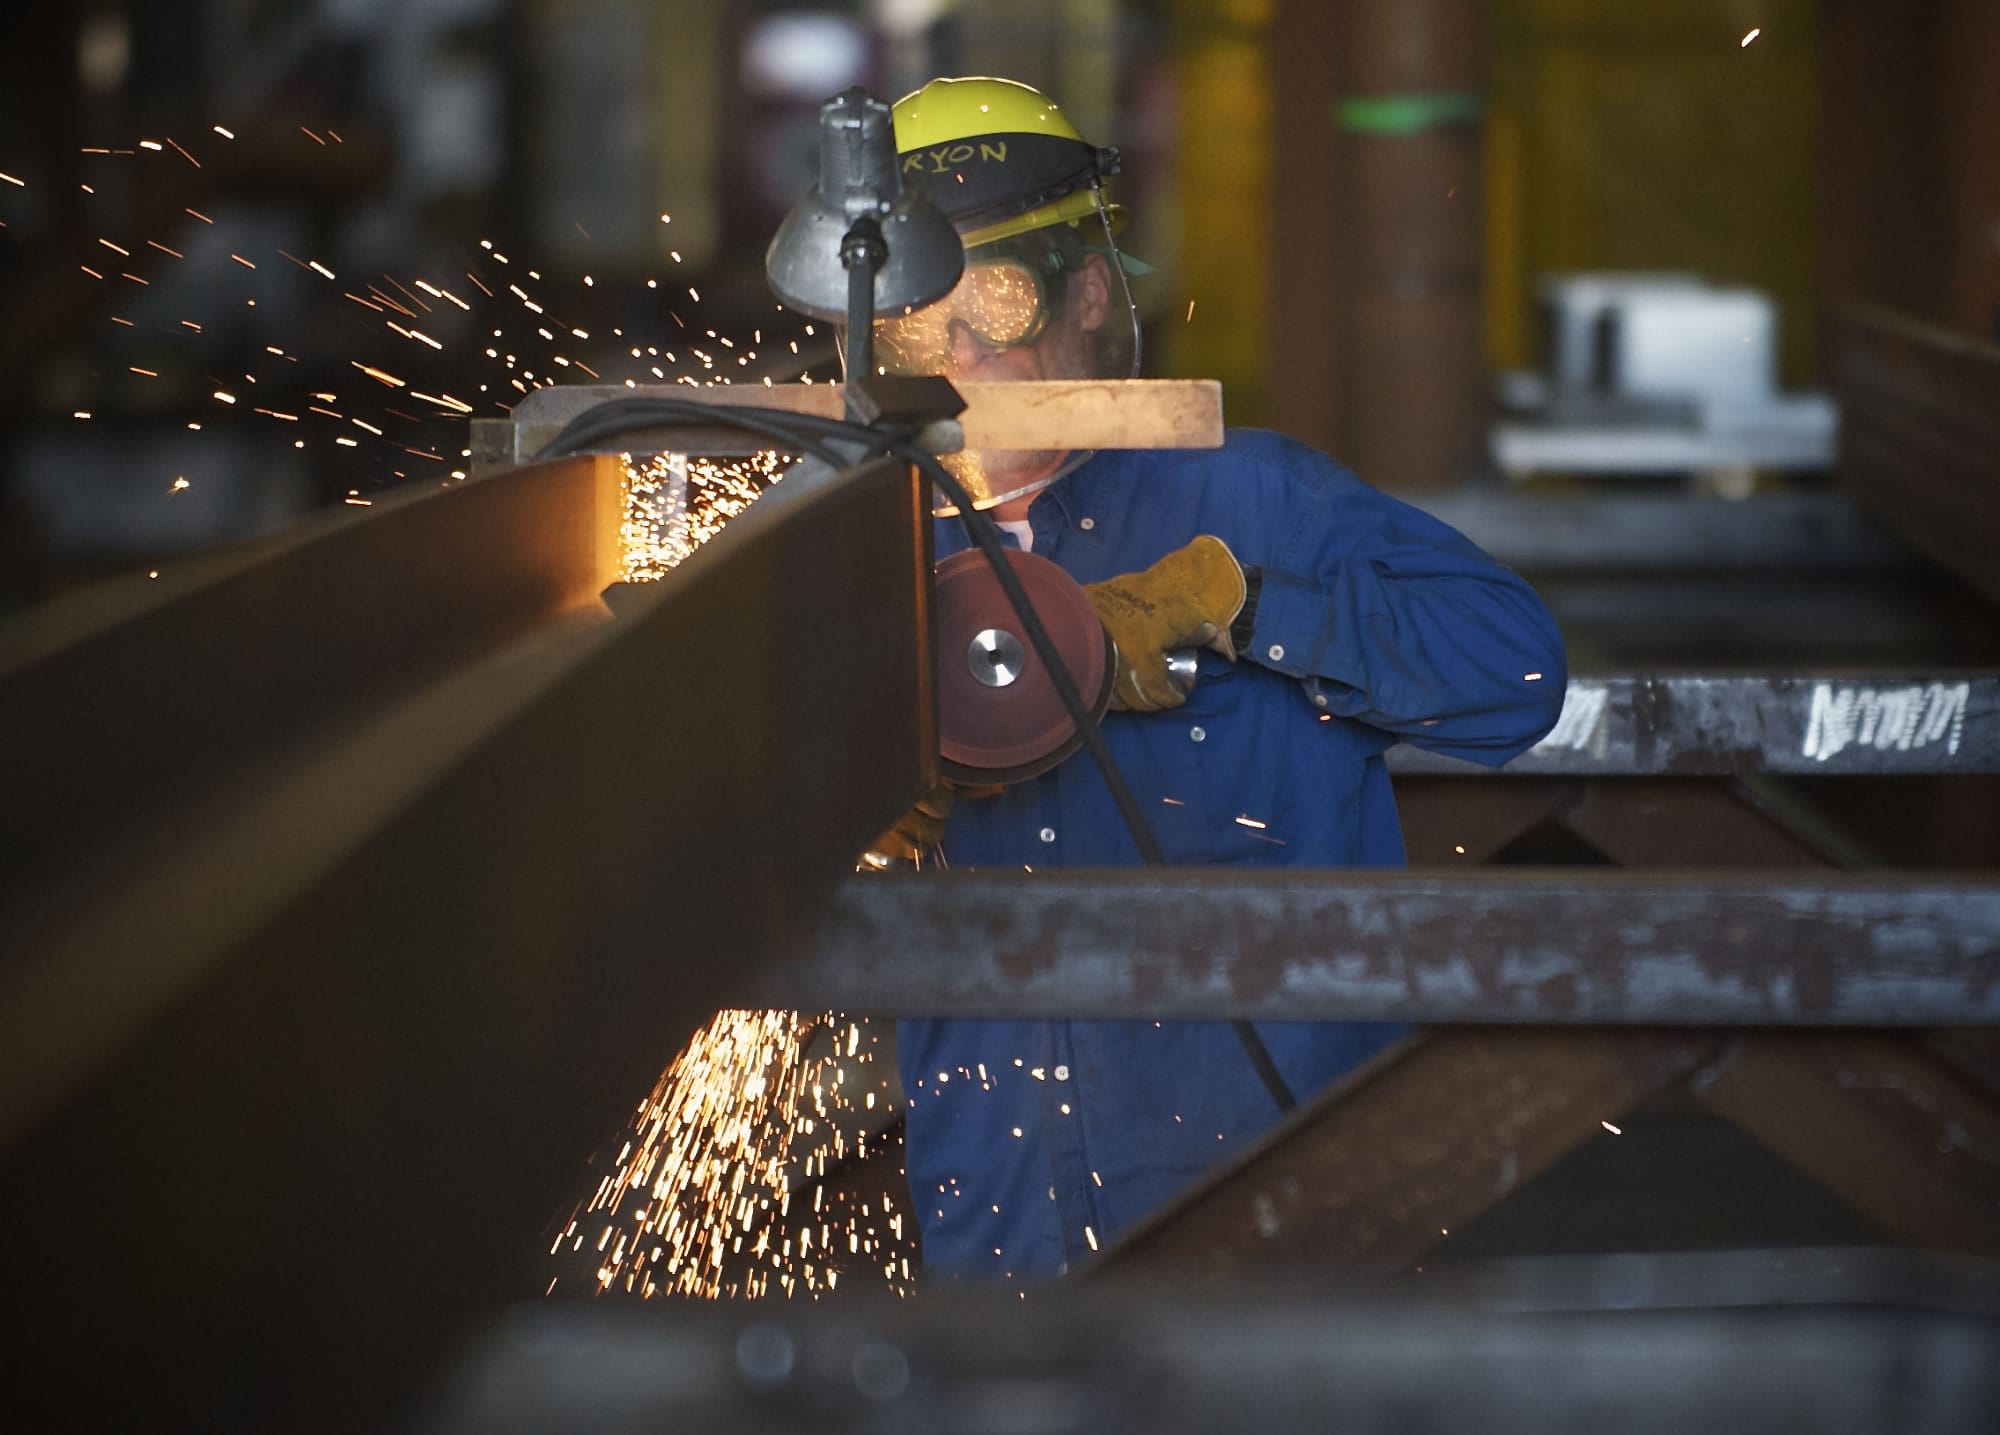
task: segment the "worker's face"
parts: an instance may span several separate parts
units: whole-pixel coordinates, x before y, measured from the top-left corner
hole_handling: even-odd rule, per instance
[[[1080,247],[1072,236],[1060,239],[1045,230],[969,250],[962,277],[950,293],[925,307],[874,322],[876,361],[892,374],[943,375],[954,380],[1003,381],[1030,378],[1087,377],[1092,372],[1092,336],[1103,326],[1109,296],[1108,263]]]
[[[1005,262],[982,264],[977,255],[968,255],[968,273],[949,297],[907,318],[877,322],[876,359],[892,373],[940,373],[954,381],[995,382],[1096,378],[1095,341],[1109,314],[1111,291],[1108,263],[1098,254],[1086,253],[1076,267],[1043,278],[1031,267]],[[978,500],[995,499],[1031,488],[1063,466],[1066,450],[979,450],[948,456],[947,463]]]

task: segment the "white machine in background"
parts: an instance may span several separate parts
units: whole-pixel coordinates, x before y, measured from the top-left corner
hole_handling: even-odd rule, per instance
[[[1695,474],[1725,493],[1747,492],[1756,470],[1820,470],[1833,463],[1838,415],[1830,399],[1818,393],[1782,395],[1776,385],[1777,316],[1770,296],[1753,289],[1716,287],[1694,275],[1674,273],[1549,275],[1539,287],[1548,354],[1545,372],[1519,371],[1501,376],[1500,399],[1507,416],[1493,431],[1490,451],[1500,470],[1516,479],[1547,472],[1635,475]]]

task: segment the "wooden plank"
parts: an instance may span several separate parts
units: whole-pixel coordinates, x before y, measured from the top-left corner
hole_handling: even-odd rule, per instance
[[[1221,385],[1211,380],[1083,380],[957,384],[968,406],[960,418],[968,448],[1081,449],[1215,448],[1223,441]],[[475,467],[528,461],[575,416],[606,401],[640,398],[671,399],[721,407],[758,406],[832,419],[844,416],[842,392],[839,385],[775,385],[771,387],[561,386],[533,391],[516,406],[509,420],[473,420]],[[675,451],[727,456],[769,450],[774,444],[722,426],[688,429],[638,429],[618,439],[618,451]]]

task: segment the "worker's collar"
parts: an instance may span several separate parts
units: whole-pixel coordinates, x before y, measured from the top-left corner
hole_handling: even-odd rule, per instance
[[[1058,513],[1064,530],[1094,544],[1103,542],[1101,526],[1094,523],[1086,529],[1081,522],[1089,513],[1088,498],[1091,486],[1091,470],[1099,454],[1092,452],[1085,455],[1077,466],[1037,494],[1029,510],[1030,521],[1035,517],[1035,510],[1047,504]]]

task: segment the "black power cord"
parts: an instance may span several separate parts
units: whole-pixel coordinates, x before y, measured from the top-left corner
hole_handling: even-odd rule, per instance
[[[795,446],[839,470],[855,461],[833,446],[861,444],[866,452],[885,452],[909,462],[952,501],[968,537],[980,549],[1050,677],[1053,687],[1098,769],[1143,860],[1148,866],[1166,867],[1166,857],[1065,663],[1007,558],[997,525],[932,453],[916,445],[912,426],[874,428],[849,421],[752,406],[702,404],[678,399],[636,398],[608,400],[571,420],[535,457],[545,460],[595,448],[610,439],[638,428],[702,424],[732,426]],[[1281,1112],[1295,1110],[1297,1101],[1253,1023],[1239,1019],[1230,1023],[1259,1079]]]

